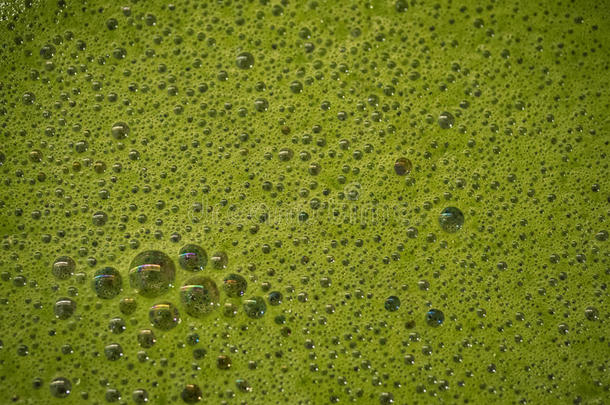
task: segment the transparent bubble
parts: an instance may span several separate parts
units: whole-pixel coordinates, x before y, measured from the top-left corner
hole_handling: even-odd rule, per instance
[[[438,122],[439,126],[443,129],[447,129],[451,128],[454,124],[454,118],[452,114],[448,112],[443,112],[439,115]]]
[[[243,69],[249,69],[253,67],[254,63],[254,59],[253,55],[247,52],[242,52],[237,56],[236,60],[236,64],[238,68]]]
[[[261,318],[265,314],[266,310],[266,305],[264,299],[261,297],[252,297],[243,301],[243,306],[244,310],[247,316],[251,318]]]
[[[142,348],[151,348],[156,342],[156,338],[153,331],[149,329],[144,329],[139,331],[137,336],[137,340],[139,344]]]
[[[586,319],[591,320],[589,321],[594,321],[599,319],[599,312],[597,308],[590,306],[585,309],[585,315]]]
[[[104,353],[107,359],[111,361],[115,361],[119,359],[123,356],[123,350],[120,344],[116,343],[112,343],[107,345],[104,347]]]
[[[210,259],[214,268],[217,269],[223,269],[227,267],[228,263],[228,257],[226,253],[224,252],[215,252]]]
[[[97,211],[93,216],[92,221],[94,225],[99,226],[104,226],[106,223],[108,218],[106,213],[105,213],[101,211]]]
[[[428,325],[433,326],[440,326],[444,321],[444,315],[442,311],[440,310],[434,309],[430,309],[426,314],[426,321]]]
[[[50,391],[52,396],[59,398],[63,398],[67,397],[70,393],[72,388],[71,383],[67,378],[59,377],[52,380],[50,384]]]
[[[216,285],[213,280],[207,277],[198,276],[189,279],[181,288],[180,295],[181,301],[186,310],[186,313],[194,317],[202,317],[215,309],[219,306],[219,293]]]
[[[400,307],[401,302],[399,298],[395,296],[391,296],[386,299],[384,306],[386,310],[392,312],[397,311]]]
[[[456,232],[461,229],[464,223],[464,215],[458,208],[454,207],[447,207],[440,212],[439,219],[439,223],[442,229],[447,232],[452,233]]]
[[[282,293],[278,291],[271,291],[268,296],[268,300],[270,305],[275,306],[279,305],[282,303],[283,297]]]
[[[207,254],[204,249],[196,245],[192,244],[188,244],[181,248],[179,255],[179,263],[182,268],[189,271],[198,271],[203,270],[207,263],[208,258]]]
[[[130,297],[124,297],[119,303],[119,309],[122,314],[127,315],[133,314],[137,308],[137,303],[135,299]]]
[[[63,280],[70,278],[73,274],[75,270],[76,265],[73,259],[67,256],[61,256],[55,260],[52,266],[52,272],[54,276],[58,279]]]
[[[111,299],[118,295],[122,290],[122,277],[118,271],[111,267],[106,267],[96,271],[92,282],[93,286],[93,289],[99,298],[106,299]]]
[[[132,393],[132,398],[135,404],[144,404],[148,402],[149,401],[149,397],[147,391],[143,389],[135,389]]]
[[[57,318],[63,320],[70,318],[74,313],[76,309],[76,302],[69,298],[65,297],[57,300],[54,305],[54,313]]]
[[[239,297],[243,296],[247,288],[247,282],[245,278],[238,274],[230,274],[224,278],[223,283],[223,289],[229,297]]]
[[[124,320],[123,319],[119,317],[114,317],[116,318],[112,318],[109,322],[109,330],[114,334],[120,334],[124,332],[126,328],[126,324]]]
[[[50,59],[55,55],[56,51],[55,47],[51,44],[47,44],[42,47],[41,46],[40,53],[41,57],[45,59]]]
[[[175,305],[169,302],[162,302],[152,306],[149,312],[149,319],[152,325],[157,328],[161,330],[169,330],[177,326],[180,320],[179,312]]]
[[[192,384],[187,384],[184,388],[181,394],[181,397],[184,402],[188,404],[196,403],[201,401],[203,394],[201,390],[198,385]]]
[[[175,267],[173,261],[163,252],[152,250],[139,253],[131,262],[129,276],[131,287],[135,289],[137,292],[146,297],[155,297],[160,295],[167,291],[172,285],[175,275]]]
[[[130,129],[128,125],[124,122],[117,122],[112,125],[111,129],[111,133],[114,138],[118,140],[120,140],[124,139],[129,135]]]
[[[412,164],[410,160],[405,158],[400,158],[395,161],[394,169],[396,174],[401,176],[406,175],[410,173],[412,169]]]
[[[232,361],[230,357],[225,355],[221,355],[217,357],[217,359],[216,364],[219,369],[224,370],[230,369],[232,365]]]

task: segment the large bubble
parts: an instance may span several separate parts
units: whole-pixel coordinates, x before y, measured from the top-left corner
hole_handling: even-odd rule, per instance
[[[186,311],[186,313],[194,317],[202,317],[215,309],[219,306],[219,294],[218,289],[213,280],[207,277],[198,276],[189,279],[181,288],[180,296],[182,304]]]
[[[173,285],[175,274],[175,267],[173,261],[164,253],[160,251],[150,250],[138,254],[132,261],[130,267],[129,276],[130,284],[137,292],[146,297],[156,297],[167,291]]]

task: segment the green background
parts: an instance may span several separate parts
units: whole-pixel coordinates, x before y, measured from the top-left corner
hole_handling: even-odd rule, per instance
[[[202,403],[255,404],[391,403],[407,404],[462,403],[601,404],[610,400],[608,323],[609,111],[609,11],[606,2],[384,1],[355,2],[313,1],[175,1],[61,1],[16,1],[0,4],[0,235],[0,404],[105,403],[106,389],[118,389],[124,403],[132,403],[132,390],[144,388],[152,404],[178,403],[184,384],[197,384],[203,392]],[[158,299],[141,297],[130,287],[127,275],[133,258],[142,250],[162,250],[177,262],[179,249],[189,242],[228,256],[228,268],[218,271],[209,264],[202,272],[220,284],[228,273],[240,273],[249,281],[245,298],[281,290],[285,299],[258,320],[245,316],[241,300],[221,295],[218,309],[204,319],[189,318],[180,303],[179,286],[193,274],[177,268],[175,287]],[[181,311],[181,323],[169,332],[155,330],[157,342],[139,362],[137,330],[149,328],[148,309],[159,301],[172,301]],[[99,300],[90,286],[95,270],[112,265],[123,274],[123,292],[112,300]],[[457,233],[443,232],[437,218],[446,206],[460,207],[466,221]],[[72,256],[78,274],[67,280],[55,280],[50,267],[58,256]],[[54,318],[54,301],[69,296],[78,304],[75,314],[65,321]],[[57,376],[70,379],[73,390],[65,400],[51,397],[48,384]],[[441,327],[428,326],[424,316],[431,307],[443,310],[446,319]],[[117,361],[107,361],[103,347],[119,342],[125,354]],[[139,307],[131,316],[120,315],[119,301],[134,296]],[[408,176],[396,175],[393,163],[403,156],[413,163]],[[128,324],[123,334],[111,334],[107,322],[118,315]],[[110,134],[115,122],[127,122],[131,132],[119,141]],[[238,69],[235,58],[243,51],[254,55],[252,69]],[[437,117],[446,110],[455,117],[453,128],[441,129]],[[383,302],[393,294],[402,300],[398,312],[386,312]],[[233,359],[229,371],[216,368],[219,354]],[[105,226],[96,226],[91,219],[100,210],[109,216]],[[247,379],[252,392],[241,392],[234,381]],[[48,60],[39,51],[49,43],[56,50]],[[226,302],[238,309],[234,317],[224,315]],[[201,338],[196,346],[186,343],[191,331]],[[588,306],[597,309],[597,320],[584,315]],[[205,358],[193,358],[195,348],[205,348]],[[265,112],[255,108],[261,98],[269,104]],[[293,151],[288,161],[279,158],[282,149]],[[300,94],[290,90],[296,80],[303,86]],[[309,173],[312,162],[321,167],[318,175]]]

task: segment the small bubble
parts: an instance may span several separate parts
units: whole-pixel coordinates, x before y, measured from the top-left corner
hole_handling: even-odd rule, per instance
[[[126,328],[126,324],[124,320],[122,318],[117,317],[113,318],[109,321],[109,330],[114,334],[120,334],[124,332]]]
[[[597,308],[590,306],[585,309],[585,317],[590,321],[594,321],[599,319],[599,312]]]
[[[181,397],[184,402],[188,404],[196,403],[201,401],[203,395],[201,390],[198,385],[192,384],[187,384],[184,388],[181,394]]]
[[[142,348],[151,348],[156,343],[156,339],[153,331],[149,329],[144,329],[139,331],[137,336],[137,340],[139,344]]]
[[[275,306],[279,305],[282,303],[283,297],[282,293],[278,291],[271,291],[268,296],[268,300],[270,305]]]
[[[217,359],[216,363],[218,368],[222,370],[226,370],[232,367],[232,362],[229,356],[223,355],[221,355],[217,357]]]
[[[133,401],[137,404],[144,404],[148,402],[149,400],[148,394],[146,390],[142,389],[137,389],[132,392],[132,397]]]
[[[120,140],[125,139],[128,135],[130,131],[130,129],[128,125],[124,122],[117,122],[112,125],[111,129],[111,133],[114,138],[118,140]]]
[[[243,69],[249,69],[253,67],[254,63],[254,58],[252,54],[247,52],[242,52],[237,56],[236,60],[236,64],[238,68]]]
[[[430,309],[426,314],[426,321],[428,325],[433,326],[440,326],[444,321],[444,315],[442,311],[440,310],[434,309]]]
[[[223,269],[227,267],[228,263],[228,257],[226,253],[224,252],[215,252],[210,259],[214,268],[217,269]]]
[[[247,287],[247,282],[245,278],[240,275],[236,274],[230,274],[224,278],[223,283],[223,289],[228,296],[233,298],[242,296],[245,294]]]
[[[56,51],[56,50],[54,46],[50,44],[45,44],[40,50],[40,54],[42,58],[46,59],[50,59],[55,55]]]
[[[75,270],[76,265],[73,259],[67,256],[62,256],[57,258],[53,264],[52,268],[52,272],[54,276],[58,279],[63,280],[70,278],[73,274]]]
[[[396,174],[402,176],[406,175],[410,173],[412,169],[412,164],[410,160],[405,158],[400,158],[395,161],[394,169]]]
[[[448,112],[443,112],[439,115],[438,122],[439,126],[443,129],[448,129],[452,127],[454,123],[454,118],[452,114]]]
[[[162,302],[152,306],[149,312],[149,319],[152,325],[157,328],[161,330],[169,330],[175,327],[180,321],[179,313],[177,308],[173,304],[169,302]]]
[[[98,297],[104,299],[111,299],[118,295],[122,290],[122,277],[118,271],[111,267],[106,267],[97,271],[96,272],[93,279],[93,288]]]
[[[137,308],[137,303],[135,299],[130,297],[124,297],[119,303],[119,309],[122,314],[126,315],[130,315],[134,313]]]
[[[400,299],[395,296],[391,296],[386,299],[384,306],[386,310],[392,312],[397,311],[400,307]]]
[[[256,319],[256,318],[260,318],[265,314],[266,310],[266,305],[264,299],[261,297],[251,297],[251,298],[244,300],[243,306],[245,312],[248,317]]]
[[[59,377],[52,380],[50,384],[50,391],[52,396],[59,398],[63,398],[67,397],[70,393],[72,388],[71,383],[67,378]]]
[[[55,302],[54,309],[54,313],[57,318],[63,320],[70,318],[74,313],[76,309],[76,303],[69,298],[64,297],[59,299]]]
[[[464,219],[464,215],[458,208],[454,207],[447,207],[440,212],[439,218],[439,222],[442,229],[447,232],[452,233],[456,232],[463,227]]]
[[[193,244],[189,244],[184,246],[179,253],[179,263],[182,268],[189,271],[198,271],[203,270],[207,263],[208,258],[207,254],[204,249],[198,246]]]
[[[104,353],[106,357],[109,361],[115,361],[119,359],[123,356],[123,350],[120,344],[116,343],[112,343],[107,345],[104,347]]]

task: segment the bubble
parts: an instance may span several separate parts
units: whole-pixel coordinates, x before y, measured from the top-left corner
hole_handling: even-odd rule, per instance
[[[119,303],[119,309],[122,314],[126,315],[130,315],[134,313],[137,308],[137,303],[135,299],[130,297],[124,297]]]
[[[114,317],[116,318],[112,318],[109,322],[109,330],[114,334],[120,334],[124,332],[126,328],[126,324],[124,320],[123,319],[119,317]]]
[[[245,380],[240,378],[235,381],[236,386],[240,391],[245,392],[251,392],[252,390],[252,388],[250,384]]]
[[[218,369],[225,370],[230,369],[232,365],[232,361],[230,357],[225,355],[221,355],[217,357],[216,365],[217,364]]]
[[[59,398],[66,398],[71,392],[72,387],[70,382],[67,378],[59,377],[52,380],[50,384],[50,391],[52,396]]]
[[[214,268],[217,269],[223,269],[227,267],[228,263],[228,257],[226,253],[224,252],[215,252],[210,259]]]
[[[594,321],[599,319],[599,312],[597,308],[590,306],[585,309],[585,317],[590,321]]]
[[[106,357],[109,361],[115,361],[119,359],[123,356],[123,350],[120,344],[116,343],[112,343],[107,345],[104,347],[104,353]]]
[[[208,257],[204,249],[196,245],[192,244],[188,244],[181,248],[179,255],[179,263],[182,268],[189,271],[198,271],[202,270],[206,266]]]
[[[106,299],[111,299],[118,295],[122,290],[122,277],[118,271],[110,266],[97,270],[92,281],[93,289],[99,298]]]
[[[149,312],[149,319],[152,325],[157,328],[161,330],[169,330],[175,327],[180,321],[179,312],[175,305],[169,302],[162,302],[152,306]]]
[[[130,129],[128,125],[124,122],[117,122],[112,125],[111,129],[111,133],[114,138],[118,140],[120,140],[124,139],[129,135]]]
[[[138,293],[146,297],[155,297],[160,295],[167,291],[172,285],[175,275],[175,267],[173,261],[164,253],[160,251],[150,250],[139,254],[131,261],[129,276],[131,287],[135,289]]]
[[[256,111],[260,112],[264,112],[268,110],[269,104],[267,100],[263,98],[259,98],[254,101],[254,107]]]
[[[45,44],[40,50],[40,54],[42,58],[46,59],[50,59],[55,55],[56,51],[56,50],[54,46],[50,44]]]
[[[149,401],[149,397],[147,391],[143,389],[135,389],[132,393],[132,398],[135,404],[144,404],[148,402]]]
[[[142,348],[151,348],[156,342],[156,338],[153,331],[149,329],[144,329],[139,331],[137,336],[137,340],[139,344]]]
[[[198,385],[192,384],[187,384],[182,391],[181,396],[182,399],[185,403],[190,404],[199,402],[202,398],[202,392]]]
[[[180,295],[181,301],[186,310],[186,313],[194,317],[202,317],[215,309],[219,306],[219,293],[216,285],[211,278],[198,276],[189,279],[181,288]]]
[[[386,299],[384,306],[387,311],[393,312],[398,310],[400,306],[400,299],[395,296],[391,296]]]
[[[52,272],[54,276],[58,279],[63,280],[70,278],[73,274],[75,270],[76,265],[73,259],[67,256],[62,256],[57,258],[53,264],[52,268]]]
[[[394,169],[396,174],[401,176],[406,175],[410,173],[412,169],[412,164],[410,160],[405,158],[400,158],[395,161]]]
[[[245,294],[247,287],[247,282],[245,278],[238,274],[230,274],[224,278],[223,283],[223,289],[228,296],[233,298],[242,296]]]
[[[454,118],[452,114],[448,112],[443,112],[439,115],[438,122],[439,126],[443,129],[448,129],[452,127],[454,123]]]
[[[256,319],[261,317],[265,314],[266,310],[266,306],[265,302],[263,298],[258,296],[256,297],[252,297],[248,299],[244,300],[243,306],[245,312],[248,317]]]
[[[247,52],[241,52],[236,58],[236,64],[238,68],[243,69],[249,69],[253,67],[254,63],[254,59],[253,55]]]
[[[440,326],[444,321],[444,315],[442,311],[440,310],[434,309],[430,309],[426,314],[426,321],[428,325],[436,327],[436,326]]]
[[[54,305],[54,313],[57,318],[63,320],[70,318],[74,313],[76,309],[76,302],[69,298],[65,297],[57,300]]]
[[[103,211],[98,211],[93,215],[92,220],[93,224],[97,226],[104,226],[106,223],[108,218],[106,213],[102,212]]]
[[[454,207],[447,207],[440,212],[439,219],[439,223],[442,229],[447,232],[452,233],[456,232],[462,228],[464,221],[464,217],[462,212],[458,208]]]
[[[408,2],[405,0],[397,0],[395,4],[395,8],[397,12],[403,12],[407,10],[408,6]]]
[[[270,305],[275,306],[279,305],[282,303],[283,297],[282,293],[278,291],[271,291],[268,296],[268,300]]]

